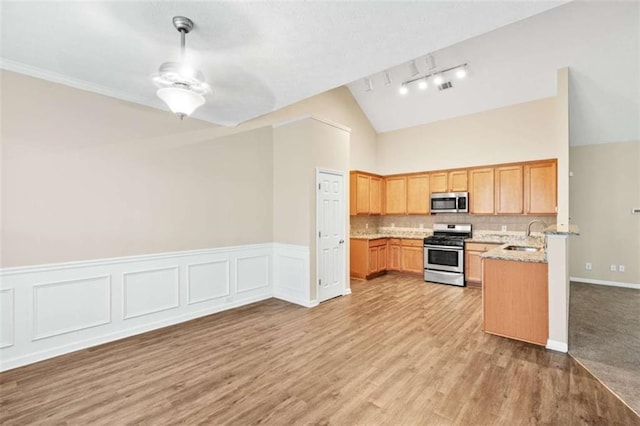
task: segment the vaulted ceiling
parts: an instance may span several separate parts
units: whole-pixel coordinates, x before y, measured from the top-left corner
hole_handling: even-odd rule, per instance
[[[0,67],[164,110],[167,106],[157,98],[151,78],[161,63],[178,59],[179,35],[172,25],[172,16],[183,15],[192,18],[196,27],[187,37],[188,60],[203,71],[213,90],[204,106],[196,111],[195,118],[229,127],[346,84],[377,132],[384,132],[555,95],[557,68],[570,66],[570,140],[573,145],[640,139],[640,2],[558,1],[456,1],[380,2],[358,1],[330,2],[301,1],[227,2],[161,1],[149,2],[28,2],[8,1],[2,2]],[[422,92],[411,86],[408,95],[398,95],[399,84],[412,77],[408,63],[414,58],[420,75],[468,62],[469,77],[464,80],[451,79],[454,88],[440,92],[433,86]],[[394,83],[385,85],[383,74],[387,69]],[[425,60],[431,53],[436,63],[431,70]],[[374,89],[365,91],[365,77],[370,77]]]
[[[195,113],[195,117],[220,125],[235,125],[314,95],[376,73],[427,53],[436,51],[561,5],[564,1],[487,2],[483,1],[433,2],[194,2],[187,1],[124,2],[9,2],[2,3],[2,36],[1,55],[3,68],[166,110],[166,106],[156,97],[150,77],[162,62],[178,59],[179,35],[172,25],[172,16],[185,15],[195,21],[195,28],[187,37],[188,59],[202,70],[213,90],[204,106]],[[383,130],[403,125],[403,121],[385,121],[384,112],[377,111],[353,90],[377,129]],[[464,60],[468,50],[441,60]],[[479,70],[474,78],[484,77]]]

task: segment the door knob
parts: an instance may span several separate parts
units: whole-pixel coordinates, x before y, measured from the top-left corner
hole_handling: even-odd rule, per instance
[[[339,244],[343,244],[345,241],[344,240],[340,240],[339,243]]]

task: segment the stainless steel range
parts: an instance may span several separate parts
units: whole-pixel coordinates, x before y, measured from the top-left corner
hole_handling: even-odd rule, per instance
[[[461,286],[465,286],[464,275],[464,240],[471,237],[471,224],[433,224],[434,235],[424,239],[424,277],[425,281]]]

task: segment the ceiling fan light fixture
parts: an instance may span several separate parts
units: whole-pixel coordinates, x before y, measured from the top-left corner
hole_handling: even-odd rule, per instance
[[[187,88],[177,86],[162,88],[157,91],[157,96],[167,104],[173,113],[177,114],[181,119],[192,114],[196,109],[205,103],[205,98],[201,95]]]
[[[192,21],[188,18],[180,16],[173,17],[174,26],[181,36],[181,41],[180,62],[166,62],[161,65],[157,74],[153,76],[153,81],[159,88],[156,95],[167,104],[171,111],[178,115],[181,119],[192,114],[196,109],[205,103],[204,95],[209,92],[209,88],[201,71],[194,68],[185,61],[185,40],[186,34],[192,30],[194,25]]]

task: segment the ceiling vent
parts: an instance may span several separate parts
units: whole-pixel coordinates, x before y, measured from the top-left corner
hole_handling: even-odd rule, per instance
[[[438,84],[438,89],[441,91],[452,88],[453,86],[451,81],[448,81],[443,83],[439,85]]]

